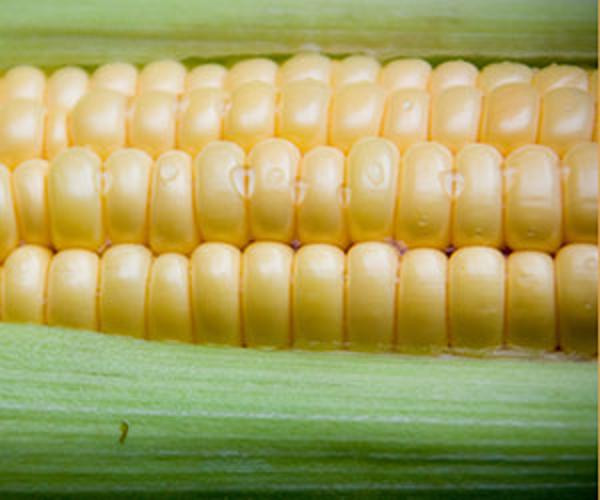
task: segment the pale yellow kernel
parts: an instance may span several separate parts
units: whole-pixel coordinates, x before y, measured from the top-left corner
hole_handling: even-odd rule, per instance
[[[147,64],[141,71],[139,75],[137,93],[141,94],[148,91],[160,91],[178,95],[184,92],[187,73],[185,66],[177,61],[171,60],[162,60]]]
[[[45,123],[44,138],[44,157],[49,160],[54,159],[60,153],[66,150],[69,146],[68,120],[69,112],[65,108],[57,107],[55,108],[49,108]]]
[[[152,254],[145,246],[137,245],[116,245],[108,249],[101,258],[100,269],[99,302],[100,330],[104,332],[127,335],[139,338],[145,338],[148,282],[152,263]]]
[[[561,190],[558,158],[552,150],[543,146],[531,145],[516,150],[506,158],[504,195],[505,211],[505,236],[507,245],[514,250],[534,250],[552,252],[557,250],[562,240],[561,218],[562,218]]]
[[[108,239],[113,243],[146,243],[147,239],[149,194],[152,171],[152,158],[142,151],[133,149],[121,149],[110,155],[104,165],[104,188],[103,193],[105,222]]]
[[[150,246],[154,252],[159,253],[170,252],[191,253],[198,243],[199,239],[195,221],[193,201],[192,173],[191,158],[186,153],[179,151],[173,151],[162,154],[156,161],[152,177],[152,182],[150,208],[150,221],[149,240]]]
[[[53,246],[57,249],[74,248],[81,248],[97,251],[104,243],[104,233],[102,215],[101,171],[101,162],[97,155],[85,148],[72,148],[56,156],[50,165],[48,176],[48,202],[50,221],[50,231]]]
[[[97,304],[97,297],[99,266],[99,258],[97,254],[88,250],[70,249],[58,253],[53,257],[49,266],[47,288],[46,321],[48,325],[94,330],[98,329]]]
[[[138,70],[134,65],[126,63],[122,63],[117,62],[103,65],[96,69],[91,78],[90,85],[92,89],[103,89],[118,92],[129,97],[136,95],[138,83]]]
[[[43,147],[45,113],[44,106],[38,102],[26,99],[14,99],[0,107],[0,162],[5,164],[12,169],[23,161],[41,156]]]
[[[441,251],[430,249],[413,249],[402,256],[400,265],[396,307],[397,311],[396,337],[398,350],[402,352],[429,353],[443,350],[448,346],[446,305],[447,275],[447,258]]]
[[[177,124],[177,147],[195,156],[210,142],[220,139],[223,131],[223,112],[229,96],[223,91],[216,88],[200,88],[184,96]]]
[[[126,99],[124,95],[114,91],[101,89],[96,89],[89,92],[81,98],[69,116],[69,136],[73,145],[89,147],[103,158],[105,158],[117,149],[125,146],[126,140]]]
[[[244,247],[248,240],[248,212],[246,200],[247,190],[246,182],[245,155],[243,150],[233,142],[217,141],[208,144],[194,160],[193,173],[194,194],[196,219],[200,233],[205,241],[220,241],[240,247]]]
[[[50,246],[48,201],[47,192],[47,178],[49,166],[47,160],[34,159],[21,163],[12,174],[12,187],[17,217],[20,239],[28,243]]]
[[[552,148],[560,155],[564,154],[569,147],[578,142],[591,140],[593,130],[595,114],[594,100],[588,92],[573,87],[562,87],[546,92],[542,98],[541,120],[539,134],[539,142]]]
[[[319,145],[325,145],[327,141],[329,108],[331,92],[329,85],[313,80],[297,81],[284,85],[281,91],[279,111],[277,115],[277,135],[292,142],[304,152]]]
[[[386,64],[380,74],[380,82],[387,92],[393,92],[400,89],[404,90],[413,89],[427,90],[432,69],[429,63],[421,59],[401,59]]]
[[[404,152],[409,146],[418,142],[426,141],[428,136],[430,107],[430,97],[427,91],[420,89],[401,89],[388,96],[385,107],[385,111],[383,119],[383,130],[382,135],[396,144],[400,152]]]
[[[403,157],[400,169],[400,179],[396,210],[396,224],[395,237],[410,247],[419,246],[444,249],[450,244],[450,227],[451,193],[447,187],[447,179],[451,175],[452,163],[452,156],[448,149],[438,143],[421,143],[412,146],[406,152]]]
[[[434,96],[432,106],[431,129],[431,139],[443,144],[454,153],[464,146],[477,140],[482,103],[482,96],[481,91],[471,86],[454,86],[441,91]]]
[[[552,64],[534,73],[533,84],[542,95],[554,89],[567,87],[576,88],[588,92],[588,76],[585,70],[577,66]]]
[[[174,340],[184,342],[190,342],[194,340],[193,334],[191,312],[191,300],[189,272],[189,260],[182,255],[174,253],[167,253],[157,257],[153,263],[148,287],[147,328],[148,338],[152,340]]]
[[[244,252],[242,260],[242,316],[244,328],[244,344],[249,347],[270,347],[289,348],[291,343],[290,319],[291,301],[291,277],[294,252],[289,246],[280,243],[258,242],[250,245]]]
[[[328,243],[345,248],[348,241],[343,200],[342,201],[345,168],[344,163],[345,159],[341,151],[331,147],[323,146],[309,151],[302,159],[300,165],[300,181],[297,202],[297,213],[298,235],[301,243]]]
[[[563,204],[564,230],[565,241],[571,243],[596,243],[598,236],[598,168],[599,157],[598,152],[598,144],[594,142],[585,142],[570,148],[564,157],[562,164]]]
[[[497,250],[486,247],[473,246],[460,249],[453,253],[449,260],[448,287],[448,301],[450,336],[450,346],[457,349],[492,349],[501,347],[503,339],[505,299],[505,261],[503,255]]]
[[[347,347],[353,350],[377,351],[388,350],[393,346],[396,293],[396,280],[398,265],[398,254],[390,245],[383,243],[367,242],[354,245],[347,254],[347,276],[345,296],[347,338],[345,340]]]
[[[346,183],[349,190],[349,200],[347,213],[349,237],[352,242],[356,242],[389,238],[393,237],[394,221],[394,211],[397,194],[400,156],[396,147],[390,141],[380,138],[365,138],[356,143],[349,152],[346,162]]]
[[[475,86],[478,78],[478,70],[473,64],[460,60],[456,60],[443,63],[437,66],[432,72],[430,80],[429,89],[432,95],[436,95],[446,89],[456,86]]]
[[[25,245],[17,249],[9,255],[4,264],[4,274],[2,284],[2,321],[43,324],[44,320],[46,285],[47,272],[52,253],[48,248],[32,245]]]
[[[140,149],[155,157],[175,147],[176,123],[177,99],[175,95],[162,91],[145,91],[137,96],[134,102],[128,126],[128,142],[130,146]]]
[[[590,355],[597,354],[598,305],[598,247],[594,244],[572,244],[562,248],[558,253],[555,259],[559,326],[559,343],[562,351]]]
[[[506,154],[524,145],[535,143],[537,136],[540,107],[540,99],[539,94],[533,85],[522,83],[514,83],[499,87],[484,97],[484,107],[481,122],[480,141],[496,147],[502,154]]]
[[[557,345],[554,265],[551,256],[540,252],[523,251],[510,253],[507,262],[507,342],[508,346],[534,350],[553,351]]]
[[[484,67],[479,74],[477,84],[483,93],[487,94],[499,87],[509,84],[518,83],[531,83],[533,76],[533,70],[528,66],[523,64],[511,62],[502,62],[490,64]]]
[[[40,69],[30,66],[19,66],[9,69],[0,81],[0,104],[5,103],[13,99],[28,99],[40,103],[44,103],[46,95],[46,76]]]
[[[270,139],[260,143],[254,147],[248,156],[248,162],[250,174],[253,179],[253,191],[250,196],[249,218],[251,238],[255,240],[270,240],[290,243],[293,239],[295,231],[295,185],[300,157],[298,149],[288,141],[281,139]]]
[[[344,86],[359,83],[377,83],[381,67],[380,63],[374,58],[366,56],[350,56],[340,61],[334,66],[333,75],[333,87],[339,89]]]
[[[328,245],[315,244],[302,247],[295,255],[292,278],[293,288],[292,311],[294,342],[294,347],[304,349],[340,349],[343,341],[344,306],[344,282],[345,256],[343,251],[335,247]]]
[[[233,65],[230,69],[225,80],[225,88],[232,92],[243,85],[254,82],[260,82],[267,85],[274,86],[277,80],[278,65],[270,59],[262,58],[255,58],[241,61]]]
[[[231,96],[231,102],[224,120],[224,139],[235,142],[247,151],[262,140],[273,137],[275,130],[275,90],[273,86],[259,81],[254,81],[238,86]]]
[[[0,163],[0,262],[4,260],[9,253],[18,245],[18,228],[12,191],[11,182],[11,174],[7,167]]]
[[[454,247],[458,247],[479,245],[499,248],[503,240],[502,215],[503,203],[502,158],[498,151],[489,145],[481,144],[472,144],[461,149],[455,158],[455,164],[456,174],[447,187],[453,194],[452,215],[453,220],[452,229],[452,242]]]
[[[54,72],[48,80],[46,101],[48,108],[61,108],[67,110],[71,110],[83,95],[88,91],[89,83],[89,77],[86,71],[77,67],[64,67]]]
[[[334,96],[330,118],[329,143],[347,153],[354,142],[366,136],[379,136],[384,108],[384,93],[379,85],[367,82],[344,85]]]
[[[241,254],[237,248],[223,243],[206,243],[199,246],[191,256],[191,286],[193,322],[196,340],[201,343],[241,346],[241,336],[240,278],[241,266]]]
[[[185,93],[204,88],[224,89],[227,72],[226,68],[219,64],[204,64],[196,67],[187,74],[185,85]]]
[[[295,55],[283,63],[279,69],[278,80],[278,85],[283,86],[292,82],[306,80],[315,80],[330,86],[331,80],[332,67],[331,60],[327,57],[317,53],[304,53]]]

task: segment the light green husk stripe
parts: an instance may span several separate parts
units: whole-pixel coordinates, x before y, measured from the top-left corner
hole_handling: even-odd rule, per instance
[[[217,497],[328,497],[342,494],[346,497],[475,498],[593,498],[596,486],[596,364],[591,362],[409,357],[344,353],[273,352],[158,343],[63,329],[0,324],[0,497],[8,493],[90,493],[112,499],[115,495],[200,492]],[[124,444],[118,443],[123,420],[130,426]]]
[[[399,57],[424,57],[434,62],[450,58],[466,58],[478,63],[508,59],[534,64],[560,61],[594,66],[597,61],[597,3],[593,0],[383,0],[235,0],[44,0],[3,0],[0,10],[0,68],[27,63],[47,67],[71,64],[91,66],[114,60],[142,63],[166,57],[192,61],[236,58],[259,55],[284,56],[304,50],[319,50],[332,55],[367,52],[383,60]]]

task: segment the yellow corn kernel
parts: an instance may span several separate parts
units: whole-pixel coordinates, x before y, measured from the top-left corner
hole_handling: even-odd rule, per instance
[[[11,185],[11,176],[10,172],[4,165],[0,164],[0,262],[4,260],[11,250],[16,247],[19,241],[18,234],[18,227]]]
[[[346,343],[352,350],[388,350],[392,347],[394,340],[396,295],[396,284],[398,264],[398,256],[393,247],[384,243],[367,242],[354,245],[347,254],[347,276],[345,301],[347,320],[347,334]]]
[[[91,78],[90,85],[92,89],[103,89],[117,92],[129,97],[136,95],[138,83],[138,71],[136,67],[130,64],[117,62],[103,65],[96,69]]]
[[[152,266],[148,288],[147,326],[148,338],[154,340],[175,340],[183,342],[190,342],[194,340],[192,327],[191,312],[191,304],[189,278],[189,266],[188,259],[180,254],[172,253],[166,253],[155,258]]]
[[[560,156],[572,145],[580,141],[591,140],[593,130],[595,109],[594,100],[588,92],[575,88],[557,88],[544,94],[542,101],[542,106],[539,136],[539,142],[554,149]]]
[[[12,189],[20,237],[24,242],[48,246],[50,245],[49,221],[47,189],[48,161],[35,159],[24,162],[17,167],[12,174]]]
[[[240,281],[241,263],[241,255],[238,249],[230,245],[219,243],[207,243],[198,247],[191,256],[191,285],[193,324],[197,341],[204,343],[233,345],[237,346],[241,345]]]
[[[542,95],[543,94],[557,88],[570,87],[579,89],[583,91],[588,91],[588,80],[587,73],[583,69],[576,66],[552,64],[534,73],[533,83]]]
[[[262,58],[254,58],[241,61],[233,65],[230,69],[225,80],[225,88],[230,91],[233,92],[243,85],[254,82],[259,82],[272,87],[276,84],[278,68],[277,64],[270,59]]]
[[[208,144],[194,160],[193,175],[196,220],[203,239],[210,241],[222,241],[242,248],[248,242],[248,215],[245,197],[245,170],[244,166],[245,156],[243,150],[234,143],[219,141]]]
[[[332,64],[329,58],[317,53],[306,53],[295,55],[283,63],[279,69],[278,80],[279,86],[284,86],[289,83],[304,80],[315,80],[327,85],[331,83]]]
[[[429,125],[430,99],[428,91],[420,89],[402,89],[393,93],[387,99],[384,114],[382,135],[396,144],[401,153],[413,144],[427,140]]]
[[[43,147],[45,112],[43,105],[36,101],[25,99],[13,99],[0,107],[0,162],[12,168],[23,161],[41,156]]]
[[[46,103],[49,108],[61,108],[67,110],[71,110],[88,90],[89,84],[89,77],[86,71],[77,67],[64,67],[54,72],[48,80],[47,86]]]
[[[454,152],[458,151],[462,147],[477,140],[481,110],[482,95],[480,90],[471,86],[454,86],[441,91],[435,96],[432,105],[431,132],[432,140],[440,142]]]
[[[218,140],[222,136],[223,124],[223,114],[226,103],[226,95],[222,90],[214,88],[200,88],[184,96],[179,117],[177,121],[177,147],[194,156],[200,152],[205,145],[214,140]]]
[[[100,330],[104,332],[123,334],[139,338],[144,338],[146,329],[146,307],[148,283],[152,261],[152,254],[145,246],[124,244],[113,246],[106,251],[102,257],[100,265],[99,308]]]
[[[381,87],[377,84],[369,82],[363,82],[346,85],[339,89],[334,96],[332,104],[329,135],[329,143],[345,152],[358,140],[366,136],[379,136],[384,108],[384,93]]]
[[[563,160],[563,174],[562,178],[563,196],[564,237],[566,242],[596,243],[598,232],[598,216],[597,212],[598,196],[598,144],[593,142],[586,142],[574,146],[568,150]]]
[[[4,275],[2,283],[2,321],[44,324],[45,319],[45,301],[47,272],[52,253],[47,248],[31,245],[26,245],[17,249],[9,255],[4,264]]]
[[[289,347],[291,342],[290,321],[291,278],[292,264],[294,252],[289,246],[278,243],[261,242],[251,244],[245,251],[242,258],[242,313],[245,345],[251,347],[258,346],[281,347]]]
[[[432,71],[429,88],[430,92],[434,96],[449,88],[456,86],[475,86],[478,78],[478,70],[473,64],[460,60],[446,62],[439,65]]]
[[[446,308],[447,282],[447,256],[438,250],[426,249],[413,249],[403,255],[400,264],[396,306],[397,310],[397,348],[403,352],[426,352],[439,351],[447,347],[448,343],[447,332],[447,312]]]
[[[314,149],[303,156],[300,165],[300,194],[297,203],[297,220],[299,240],[305,243],[328,243],[345,248],[348,240],[342,196],[342,188],[344,181],[344,155],[338,150],[332,147],[322,146]]]
[[[60,153],[66,150],[69,146],[69,135],[68,128],[69,112],[66,108],[56,107],[54,108],[49,108],[45,123],[44,136],[44,159],[52,160]]]
[[[397,202],[395,235],[397,240],[402,241],[410,247],[415,246],[427,246],[444,250],[450,243],[451,190],[447,187],[448,179],[451,179],[452,156],[448,149],[438,143],[421,143],[410,147],[404,155],[400,170],[400,184]]]
[[[565,247],[559,251],[555,259],[557,290],[557,301],[559,313],[559,341],[561,349],[566,352],[576,352],[581,354],[596,355],[597,349],[598,308],[598,250],[595,244],[573,244]]]
[[[277,114],[277,136],[284,138],[294,143],[303,153],[318,145],[323,145],[327,143],[329,106],[330,102],[330,89],[328,85],[314,80],[294,81],[283,86],[281,93],[279,110]]]
[[[552,252],[557,250],[562,240],[561,220],[562,216],[560,175],[559,171],[558,158],[552,150],[543,146],[531,145],[518,149],[506,158],[505,169],[504,207],[505,211],[505,236],[507,245],[514,250],[534,250]]]
[[[4,271],[3,267],[0,267],[0,319],[4,319],[2,317],[2,304],[4,300],[3,293],[2,291],[4,287],[3,285],[4,279]]]
[[[48,174],[48,202],[50,218],[50,231],[53,245],[57,250],[76,247],[97,251],[104,243],[104,236],[102,214],[101,179],[101,162],[97,155],[84,148],[71,148],[61,154],[51,163]]]
[[[452,242],[455,247],[478,245],[500,247],[503,241],[502,214],[503,203],[502,158],[498,151],[489,145],[481,144],[473,144],[465,147],[455,156],[456,182],[452,211]]]
[[[413,89],[427,90],[428,89],[431,72],[431,65],[427,62],[421,59],[402,59],[388,63],[381,72],[379,82],[387,92],[393,92],[398,90]]]
[[[187,74],[185,85],[185,92],[191,92],[197,89],[206,88],[211,88],[220,89],[224,88],[226,76],[227,76],[227,69],[219,64],[204,64],[196,67]]]
[[[73,145],[89,147],[103,158],[105,158],[117,149],[123,147],[126,142],[126,99],[124,95],[111,90],[97,89],[89,92],[79,100],[69,117],[69,134]]]
[[[479,74],[477,84],[484,94],[488,94],[497,88],[507,84],[522,83],[530,84],[533,77],[533,72],[531,68],[523,64],[511,62],[503,62],[486,65]]]
[[[145,91],[135,99],[128,129],[128,141],[130,146],[141,149],[155,157],[175,147],[176,120],[177,100],[175,95],[162,91]]]
[[[481,122],[480,141],[491,145],[499,149],[502,154],[506,154],[519,147],[536,142],[538,127],[538,119],[540,112],[540,100],[538,92],[532,85],[523,83],[512,83],[497,88],[485,96]]]
[[[262,142],[253,148],[248,157],[250,174],[254,184],[250,199],[250,206],[249,217],[251,237],[255,240],[269,240],[287,242],[291,242],[294,236],[295,228],[295,185],[300,157],[300,153],[294,145],[282,139],[270,139]]]
[[[97,330],[98,323],[97,312],[97,297],[99,261],[98,255],[94,252],[76,249],[70,249],[57,253],[52,259],[48,270],[46,319],[47,325]]]
[[[145,243],[148,229],[148,210],[150,183],[152,171],[152,159],[142,151],[131,149],[123,149],[115,152],[109,156],[104,165],[105,172],[104,199],[104,212],[107,236],[111,243]]]
[[[168,252],[191,253],[198,243],[198,235],[194,215],[191,158],[186,153],[179,151],[172,151],[163,154],[156,161],[152,179],[150,210],[150,221],[149,240],[150,246],[154,252],[159,253]]]
[[[366,56],[350,56],[340,61],[336,62],[333,69],[333,86],[338,89],[344,86],[353,84],[366,82],[370,83],[374,83],[378,82],[381,65],[376,59]]]
[[[177,61],[173,60],[162,60],[149,63],[142,70],[139,75],[137,91],[139,95],[149,91],[160,91],[177,95],[183,93],[185,86],[187,71],[184,65]]]
[[[483,349],[500,347],[502,343],[504,324],[505,292],[505,261],[503,255],[497,250],[486,247],[465,247],[453,253],[449,260],[448,290],[450,338],[450,346],[460,349]]]
[[[398,184],[398,175],[400,156],[397,149],[392,142],[381,138],[365,138],[355,144],[348,155],[346,163],[346,181],[349,192],[348,213],[348,229],[350,240],[356,242],[371,240],[378,240],[392,237],[394,226],[394,213]]]
[[[556,331],[555,286],[554,279],[554,264],[552,258],[545,253],[524,251],[510,253],[507,262],[507,295],[506,299],[507,337],[507,345],[529,349],[551,351],[557,346]]]
[[[293,285],[292,304],[294,347],[309,349],[320,348],[337,349],[341,347],[343,339],[344,313],[344,282],[345,256],[343,251],[332,246],[315,244],[302,247],[295,255],[292,280]]]
[[[589,92],[593,99],[596,100],[598,99],[598,91],[597,82],[598,78],[597,76],[598,72],[595,68],[595,70],[589,72]]]
[[[275,131],[275,90],[273,86],[259,81],[255,81],[238,86],[232,94],[230,106],[224,120],[224,138],[235,142],[247,151],[259,142],[273,136]]]
[[[12,68],[6,72],[0,83],[0,104],[15,99],[25,99],[43,103],[45,99],[46,89],[46,78],[43,72],[37,68],[30,66],[18,66]]]

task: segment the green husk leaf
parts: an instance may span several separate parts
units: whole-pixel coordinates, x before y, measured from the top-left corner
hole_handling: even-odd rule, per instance
[[[493,498],[593,498],[596,491],[596,364],[591,362],[539,360],[443,358],[375,354],[245,350],[152,342],[64,329],[0,324],[0,496],[37,495],[152,496],[266,497]]]

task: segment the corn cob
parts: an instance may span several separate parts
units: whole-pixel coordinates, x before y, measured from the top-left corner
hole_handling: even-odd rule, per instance
[[[168,60],[150,63],[138,74],[136,67],[124,64],[100,66],[91,77],[75,66],[59,69],[48,78],[38,69],[23,65],[9,70],[0,83],[0,161],[14,168],[19,162],[40,157],[50,159],[69,146],[88,146],[104,158],[117,149],[128,146],[144,150],[154,157],[177,147],[195,156],[211,140],[226,139],[237,143],[248,151],[260,141],[276,136],[292,141],[304,153],[318,145],[331,145],[347,152],[360,137],[380,135],[394,142],[402,153],[413,143],[428,140],[439,142],[455,152],[476,140],[490,144],[506,154],[526,144],[538,143],[555,149],[561,156],[574,143],[592,140],[596,121],[593,74],[575,66],[552,65],[536,71],[516,63],[498,63],[487,66],[480,72],[472,64],[462,61],[443,62],[433,70],[426,61],[412,59],[391,62],[382,69],[376,59],[356,55],[337,62],[316,54],[300,54],[279,66],[267,59],[248,59],[236,64],[229,70],[214,64],[201,65],[188,72],[182,64]]]
[[[12,252],[4,264],[1,294],[2,320],[49,324],[124,334],[142,338],[263,347],[346,348],[353,350],[389,350],[434,352],[450,348],[459,351],[494,350],[505,346],[543,351],[561,350],[588,356],[597,353],[596,328],[597,252],[592,244],[567,244],[553,260],[544,253],[531,251],[513,252],[506,260],[499,251],[485,247],[470,247],[457,250],[449,259],[440,251],[429,249],[410,250],[400,258],[392,246],[371,241],[353,246],[346,255],[337,247],[321,244],[307,245],[295,253],[287,246],[279,243],[257,242],[242,251],[223,243],[208,243],[198,246],[190,258],[172,252],[155,257],[142,245],[114,245],[100,259],[95,252],[77,249],[64,250],[54,255],[46,248],[28,244]]]

